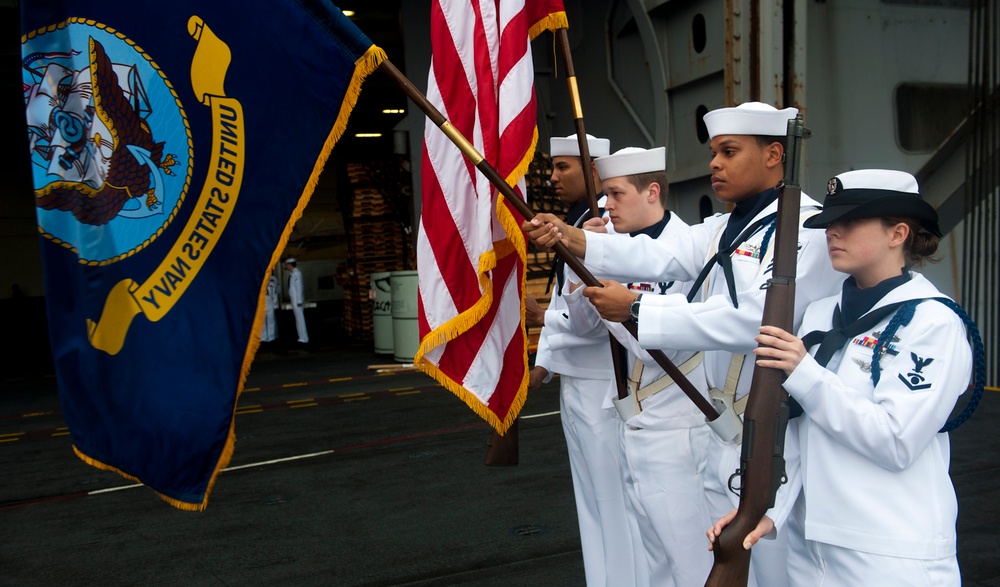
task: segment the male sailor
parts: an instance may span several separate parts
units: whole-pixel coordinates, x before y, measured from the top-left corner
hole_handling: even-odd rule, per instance
[[[603,321],[571,275],[566,299],[570,320],[579,335],[611,332],[628,350],[626,369],[628,397],[620,398],[616,383],[609,384],[604,407],[615,407],[620,419],[619,444],[625,488],[651,586],[702,584],[712,567],[712,557],[702,542],[704,520],[711,519],[701,477],[706,467],[710,433],[703,415],[620,323]],[[611,221],[619,233],[662,240],[687,230],[687,225],[676,215],[667,210],[667,181],[665,148],[644,149],[629,147],[595,161],[606,198],[605,209],[608,219],[587,220],[583,228],[604,232],[604,222]],[[668,356],[699,390],[707,390],[701,352],[672,352]],[[686,294],[691,284],[677,281],[660,282],[634,281],[626,286],[638,295],[675,293]]]
[[[667,281],[672,280],[696,282],[688,296],[677,294],[639,296],[615,281],[604,282],[605,288],[587,287],[584,292],[606,320],[621,321],[636,316],[639,343],[643,348],[703,351],[710,395],[730,413],[742,414],[752,378],[754,340],[760,326],[774,248],[773,238],[779,191],[784,175],[784,159],[788,120],[798,115],[795,108],[778,109],[758,101],[711,111],[703,117],[711,140],[711,185],[719,201],[735,206],[730,213],[713,215],[678,236],[655,240],[644,236],[619,240],[568,226],[554,215],[538,215],[523,227],[537,247],[550,246],[560,239],[597,276],[626,282],[637,280]],[[797,329],[805,307],[812,301],[835,294],[839,281],[827,257],[825,237],[802,227],[800,222],[817,211],[818,203],[802,193],[799,229],[794,324]],[[723,515],[738,505],[740,454],[740,437],[726,432],[727,439],[713,434],[706,488],[712,515]],[[767,587],[787,585],[787,550],[782,532],[757,545],[751,558],[751,584]],[[786,451],[798,450],[790,435],[786,436]]]
[[[529,389],[534,389],[558,372],[560,385],[560,410],[568,451],[579,524],[586,580],[589,587],[635,584],[633,549],[618,458],[617,433],[618,420],[614,410],[604,407],[604,397],[613,372],[608,335],[583,337],[574,335],[561,290],[566,280],[566,265],[559,260],[555,265],[556,277],[550,302],[545,312],[534,365],[530,373]],[[595,186],[601,184],[595,168],[583,169],[577,135],[550,139],[553,168],[551,180],[559,197],[570,206],[565,222],[579,225],[590,216],[583,173],[594,173]],[[587,135],[587,146],[592,157],[599,158],[609,154],[611,141]]]

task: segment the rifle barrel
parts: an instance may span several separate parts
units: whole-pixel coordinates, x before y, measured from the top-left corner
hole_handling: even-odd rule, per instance
[[[781,370],[773,368],[754,368],[744,420],[743,441],[741,448],[740,501],[736,516],[717,538],[714,547],[714,564],[705,587],[723,587],[746,586],[749,574],[750,552],[743,549],[742,543],[747,534],[754,529],[774,502],[776,492],[785,475],[783,454],[784,434],[788,416],[787,395],[782,386],[785,377]],[[788,331],[793,329],[797,251],[801,190],[798,184],[798,164],[801,142],[806,132],[799,117],[788,121],[788,144],[786,152],[785,182],[779,194],[777,221],[774,244],[775,250],[772,277],[768,282],[761,324],[773,325]]]

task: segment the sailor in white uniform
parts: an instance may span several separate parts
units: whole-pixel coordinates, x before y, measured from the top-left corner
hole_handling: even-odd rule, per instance
[[[613,408],[604,407],[604,399],[613,371],[608,334],[583,337],[574,334],[561,290],[566,280],[564,263],[556,264],[556,285],[545,313],[534,365],[529,376],[529,389],[534,388],[558,373],[560,385],[560,411],[570,461],[587,585],[591,587],[636,584],[633,543],[626,513],[626,503],[619,465],[617,437],[618,418]],[[553,166],[552,181],[560,198],[571,206],[566,221],[580,224],[590,216],[577,136],[553,137],[550,144]],[[588,150],[595,159],[609,155],[610,140],[587,136]],[[586,171],[594,173],[596,185],[600,185],[595,168]]]
[[[261,342],[270,342],[275,340],[277,336],[277,330],[275,310],[279,307],[279,286],[277,277],[272,273],[269,279],[266,287],[265,304],[265,314],[260,337]]]
[[[703,544],[704,521],[712,522],[701,478],[706,466],[710,432],[703,415],[620,323],[603,321],[571,276],[566,299],[570,320],[580,335],[611,332],[628,351],[626,369],[628,396],[622,398],[614,381],[608,388],[605,407],[615,407],[623,422],[619,425],[623,479],[649,576],[649,585],[701,585],[712,567],[712,557]],[[687,226],[678,216],[666,210],[667,183],[665,147],[648,150],[630,147],[595,161],[607,199],[605,208],[617,231],[634,237],[642,233],[657,240],[687,230]],[[668,357],[697,389],[707,390],[701,352],[670,352]],[[633,282],[626,285],[637,294],[687,293],[690,283],[674,282]],[[603,221],[588,220],[585,229],[603,231]]]
[[[289,272],[288,287],[288,294],[291,307],[295,319],[296,329],[298,337],[297,342],[304,344],[308,343],[309,339],[304,314],[304,288],[301,270],[297,269],[297,262],[295,258],[290,257],[285,260],[285,269]]]
[[[788,377],[784,386],[803,411],[799,419],[802,485],[795,510],[804,522],[805,549],[791,548],[792,556],[804,551],[809,560],[793,562],[793,585],[961,585],[956,555],[957,498],[949,475],[950,445],[947,431],[962,420],[945,425],[959,398],[968,388],[973,360],[967,336],[974,326],[962,310],[919,274],[908,270],[934,254],[940,235],[936,210],[920,197],[916,180],[908,173],[889,170],[857,170],[832,178],[823,211],[805,222],[808,228],[825,228],[833,268],[848,275],[839,294],[813,303],[806,310],[798,338],[776,327],[763,327],[758,341],[773,348],[758,348],[758,366],[784,369]],[[751,544],[768,529],[765,525],[747,538]]]
[[[538,215],[523,227],[536,246],[549,246],[559,239],[597,276],[625,282],[637,280],[666,280],[695,281],[695,287],[687,298],[680,294],[638,296],[614,280],[584,291],[606,320],[628,320],[634,301],[640,345],[645,348],[705,352],[704,361],[712,398],[732,407],[726,413],[742,413],[752,376],[754,339],[760,326],[773,253],[773,231],[779,185],[783,179],[784,143],[788,120],[797,116],[796,108],[780,109],[754,102],[711,111],[703,116],[711,139],[711,184],[719,200],[736,206],[731,213],[714,215],[677,236],[656,240],[642,236],[620,240],[568,227],[553,215]],[[822,234],[799,227],[794,325],[798,326],[807,304],[835,293],[839,281],[829,262]],[[740,445],[728,431],[724,440],[714,434],[705,486],[713,516],[725,514],[738,505],[738,494],[730,486],[730,477],[740,468]],[[753,553],[751,583],[765,587],[787,585],[787,558],[783,535],[779,533],[757,547]],[[802,219],[815,212],[819,204],[802,193]],[[797,449],[786,437],[786,453]],[[716,422],[730,422],[721,416]]]

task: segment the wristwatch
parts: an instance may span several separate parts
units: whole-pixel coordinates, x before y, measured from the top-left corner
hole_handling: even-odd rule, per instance
[[[639,294],[634,301],[630,304],[630,312],[632,319],[637,321],[642,294]]]

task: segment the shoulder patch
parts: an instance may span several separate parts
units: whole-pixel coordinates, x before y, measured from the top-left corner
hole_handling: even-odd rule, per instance
[[[932,363],[935,359],[919,357],[916,353],[911,352],[910,357],[914,364],[913,369],[904,376],[901,372],[898,377],[911,391],[915,391],[927,389],[932,386],[932,382],[926,381],[926,376],[921,370],[926,366]]]

